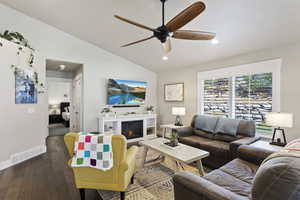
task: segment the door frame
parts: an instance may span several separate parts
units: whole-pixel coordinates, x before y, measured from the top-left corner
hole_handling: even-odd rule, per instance
[[[74,85],[75,81],[81,80],[80,81],[81,85],[80,90],[81,90],[80,105],[80,114],[79,112],[80,118],[80,122],[79,127],[80,125],[80,131],[83,131],[84,129],[84,113],[83,108],[84,110],[83,97],[84,90],[83,83],[83,72],[73,79],[72,84],[72,99],[71,104],[72,102],[72,107],[73,119],[70,125],[71,130],[73,129],[74,121],[75,120],[74,105],[75,98],[74,97]]]

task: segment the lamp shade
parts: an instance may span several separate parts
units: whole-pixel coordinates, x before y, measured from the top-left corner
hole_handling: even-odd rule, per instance
[[[186,114],[186,110],[185,107],[172,107],[172,114],[175,115],[181,115],[182,116]]]
[[[293,114],[289,113],[267,113],[266,116],[266,121],[267,125],[275,127],[292,128],[293,126]]]

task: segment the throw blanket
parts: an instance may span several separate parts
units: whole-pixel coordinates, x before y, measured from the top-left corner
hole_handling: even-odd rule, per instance
[[[273,158],[282,157],[295,157],[300,158],[300,138],[289,143],[280,151],[276,153],[271,154],[270,156],[266,158],[263,162],[264,163]]]
[[[75,142],[74,153],[75,151],[74,156],[72,160],[71,166],[74,167],[90,167],[105,171],[111,169],[113,166],[113,157],[112,146],[111,142],[112,138],[111,135],[107,136],[108,135],[103,135],[101,136],[83,133],[81,133],[80,132],[78,141]]]

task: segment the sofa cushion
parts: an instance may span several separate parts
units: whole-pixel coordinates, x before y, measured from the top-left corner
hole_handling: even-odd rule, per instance
[[[265,159],[260,167],[257,172],[255,177],[252,189],[252,194],[253,200],[267,199],[278,200],[284,199],[295,200],[299,200],[300,198],[300,139],[290,142],[288,145],[278,152],[272,154]]]
[[[221,167],[220,170],[221,170],[233,176],[250,184],[252,184],[254,178],[259,166],[249,162],[240,159],[236,159],[232,161]]]
[[[212,139],[214,139],[214,135],[211,133],[206,132],[201,130],[194,129],[193,134],[198,136],[207,138]]]
[[[215,117],[200,115],[198,115],[195,119],[194,125],[196,129],[202,130],[210,133],[214,133],[215,131],[216,126],[217,122],[220,119],[216,117]]]
[[[220,133],[224,135],[235,136],[237,135],[237,132],[239,124],[240,121],[238,120],[226,118],[219,118],[219,120],[217,122],[215,130],[215,133]]]
[[[210,156],[220,157],[230,159],[231,156],[230,151],[230,147],[229,143],[228,143],[221,141],[211,139],[197,136],[195,135],[191,136],[178,138],[180,139],[178,140],[182,143],[201,149],[209,152],[210,154]]]
[[[213,139],[218,140],[220,140],[226,142],[232,142],[240,139],[244,137],[243,136],[237,135],[238,136],[233,136],[221,134],[215,134],[213,138]]]
[[[300,199],[300,158],[292,157],[276,157],[269,160],[265,163],[261,165],[255,177],[252,190],[252,196],[253,200],[267,199],[278,200],[287,199],[292,200],[296,200]]]
[[[215,184],[232,192],[242,196],[246,197],[250,196],[251,192],[252,184],[246,182],[235,177],[230,174],[229,174],[224,171],[218,169],[211,172],[204,176],[205,179]]]
[[[247,137],[254,137],[256,132],[256,125],[255,121],[241,120],[238,127],[237,134],[238,135],[239,135]]]

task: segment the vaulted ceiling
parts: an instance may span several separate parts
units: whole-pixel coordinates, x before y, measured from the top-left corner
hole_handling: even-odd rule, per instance
[[[161,25],[161,4],[159,0],[57,0],[0,0],[0,2],[57,28],[98,46],[104,49],[154,71],[168,70],[195,65],[213,60],[286,44],[300,40],[300,0],[204,0],[207,7],[204,13],[187,25],[184,29],[211,31],[217,33],[217,39],[221,42],[217,45],[213,45],[208,41],[188,41],[172,39],[173,51],[168,55],[169,61],[161,60],[164,54],[160,42],[155,39],[128,48],[120,48],[120,45],[150,36],[150,32],[119,21],[112,16],[116,14],[155,28]],[[176,15],[196,0],[168,0],[166,4],[166,22]]]

